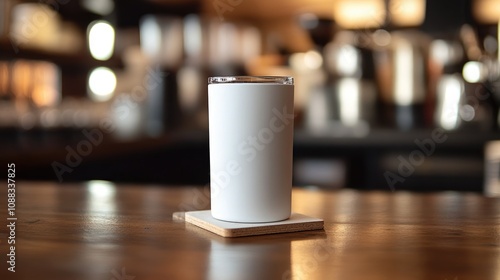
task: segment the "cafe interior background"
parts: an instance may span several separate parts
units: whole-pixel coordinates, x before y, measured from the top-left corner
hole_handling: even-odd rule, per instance
[[[38,1],[2,0],[0,6],[0,162],[15,162],[17,178],[22,180],[71,182],[92,180],[179,185],[206,185],[209,181],[207,77],[226,75],[287,75],[295,77],[294,185],[332,189],[343,188],[422,191],[474,191],[491,195],[500,194],[500,145],[495,141],[500,135],[500,0],[282,0],[276,1],[254,0],[42,0]]]

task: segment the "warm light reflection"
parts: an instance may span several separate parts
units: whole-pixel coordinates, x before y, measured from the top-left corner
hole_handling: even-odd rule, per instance
[[[294,189],[292,197],[292,208],[294,212],[303,213],[307,213],[313,216],[318,208],[327,209],[325,214],[329,214],[330,208],[326,207],[327,208],[321,208],[327,201],[327,196],[320,195],[320,192],[307,192],[307,190],[300,188],[296,188],[298,189]],[[311,206],[314,205],[314,207]]]
[[[442,65],[456,63],[462,60],[464,54],[462,45],[456,42],[442,40],[438,39],[433,41],[430,46],[430,57],[436,62]]]
[[[408,41],[404,40],[398,40],[394,54],[394,72],[396,76],[393,80],[394,80],[394,94],[396,104],[402,106],[407,106],[412,104],[414,99],[414,90],[413,86],[415,81],[414,80],[414,53],[412,45]]]
[[[52,3],[49,1],[15,1],[1,0],[0,9],[6,4],[12,7],[10,12],[11,16],[9,37],[9,41],[12,45],[13,49],[24,48],[22,47],[36,48],[48,50],[60,50],[67,46],[59,44],[61,29],[61,19],[55,8],[52,4],[57,5],[57,3]],[[4,21],[5,17],[1,14],[0,21]]]
[[[33,64],[33,81],[32,98],[34,103],[38,106],[51,106],[55,105],[59,102],[61,98],[60,83],[60,72],[58,67],[54,64],[46,62],[37,62]]]
[[[426,0],[391,0],[389,5],[390,19],[392,24],[399,26],[416,26],[422,24],[425,18]]]
[[[353,29],[376,28],[381,26],[385,22],[386,12],[384,0],[339,0],[335,2],[333,13],[335,20],[342,28]]]
[[[311,70],[315,70],[319,69],[322,65],[323,63],[323,59],[321,55],[316,51],[307,51],[309,52],[301,53],[296,53],[291,55],[290,60],[290,64],[293,69],[298,69],[304,71]]]
[[[437,39],[439,40],[434,40],[431,44],[429,49],[430,55],[430,56],[434,62],[438,62],[442,65],[449,61],[450,54],[449,53],[449,45],[443,40],[441,40]]]
[[[100,67],[93,70],[90,75],[88,80],[89,92],[90,97],[94,100],[99,101],[107,101],[112,97],[116,87],[117,81],[116,77],[113,71],[108,68],[104,67]]]
[[[332,213],[343,213],[338,216],[338,221],[345,223],[350,223],[359,210],[360,196],[359,192],[357,192],[351,189],[342,189],[340,196],[336,197],[335,203],[334,207],[332,204]],[[329,204],[326,201],[325,204]],[[343,249],[342,247],[338,249]]]
[[[417,206],[414,205],[414,200],[411,192],[400,190],[398,190],[395,194],[395,199],[393,200],[395,204],[395,211],[396,213],[395,218],[401,220],[391,221],[394,222],[399,223],[411,218],[413,214],[412,209]]]
[[[360,116],[359,107],[360,93],[360,80],[353,78],[344,78],[339,81],[338,87],[339,101],[340,119],[343,124],[347,126],[351,126],[355,125],[359,122]]]
[[[482,23],[498,23],[500,19],[500,1],[496,0],[477,0],[473,2],[473,12],[475,19]]]
[[[12,74],[11,89],[16,99],[26,99],[30,97],[30,93],[31,83],[33,79],[32,67],[29,61],[23,60],[18,60],[13,64],[12,69]]]
[[[113,183],[106,181],[94,180],[87,183],[88,188],[89,196],[87,200],[88,204],[87,207],[90,212],[113,212],[116,210],[115,193],[116,191],[115,186]]]
[[[473,61],[469,61],[464,65],[462,73],[465,80],[466,81],[470,83],[477,83],[483,81],[483,80],[485,76],[485,70],[484,66],[481,62]]]
[[[445,129],[450,130],[456,129],[458,126],[460,121],[459,114],[463,90],[463,85],[461,80],[454,76],[446,76],[441,79],[438,85],[437,99],[438,117],[438,121],[440,126]]]
[[[360,65],[360,58],[361,54],[354,46],[350,45],[344,45],[338,50],[336,62],[335,66],[338,73],[342,75],[349,76],[355,76],[357,73]]]
[[[93,57],[98,60],[107,60],[113,55],[115,39],[115,31],[113,27],[109,23],[105,21],[95,21],[90,24],[88,36],[89,49],[92,56]]]
[[[291,242],[291,250],[290,254],[291,264],[291,270],[286,276],[280,279],[321,279],[313,277],[319,273],[325,271],[319,271],[319,266],[324,264],[327,260],[330,264],[331,262],[330,258],[333,252],[325,240],[318,241],[316,240],[299,240]],[[328,275],[331,280],[336,278],[330,278],[332,275],[333,269],[329,269],[332,270]]]
[[[114,195],[115,191],[115,187],[113,183],[106,181],[96,180],[92,180],[94,181],[90,181],[87,183],[89,191],[92,195],[94,197],[105,198],[109,198],[109,197]]]
[[[85,244],[78,252],[79,258],[89,258],[98,259],[98,264],[104,267],[113,267],[113,260],[109,258],[99,258],[99,253],[102,249],[108,251],[117,244],[107,241],[114,240],[122,240],[123,224],[119,224],[118,212],[119,210],[118,205],[119,203],[116,197],[116,187],[113,183],[105,181],[89,181],[87,184],[87,191],[81,199],[76,201],[85,201],[84,209],[80,211],[87,214],[79,216],[79,227],[77,230],[78,235],[73,235]],[[88,279],[98,279],[94,272],[97,270],[89,270],[89,275]],[[100,244],[95,246],[91,244]]]
[[[57,105],[61,98],[61,92],[60,88],[61,84],[60,69],[53,63],[38,61],[18,60],[13,63],[10,72],[8,68],[0,69],[0,95],[3,90],[5,95],[10,89],[16,100],[33,101],[31,102],[38,107]]]
[[[304,60],[306,66],[310,69],[315,70],[313,69],[318,69],[322,66],[323,60],[321,54],[320,54],[316,51],[309,51],[305,53]]]

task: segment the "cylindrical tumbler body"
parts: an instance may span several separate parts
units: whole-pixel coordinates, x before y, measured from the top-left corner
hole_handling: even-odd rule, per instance
[[[247,223],[280,221],[289,218],[291,211],[291,192],[292,182],[294,99],[293,77],[263,77],[241,76],[239,77],[215,77],[209,78],[208,92],[209,104],[210,181],[211,193],[211,211],[214,218],[225,221]]]

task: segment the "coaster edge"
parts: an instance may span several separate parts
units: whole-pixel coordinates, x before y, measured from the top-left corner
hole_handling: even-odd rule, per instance
[[[324,229],[324,220],[319,218],[312,217],[302,214],[294,212],[296,214],[298,214],[314,220],[300,223],[294,223],[282,225],[279,224],[275,225],[265,225],[254,227],[232,228],[230,229],[221,227],[213,224],[201,218],[188,214],[195,212],[205,212],[211,210],[202,210],[198,211],[187,211],[185,217],[185,222],[192,224],[200,228],[226,238],[226,237],[230,238],[251,236],[255,236],[271,234],[289,233],[296,232],[318,230]],[[287,228],[284,230],[279,230],[285,227]]]

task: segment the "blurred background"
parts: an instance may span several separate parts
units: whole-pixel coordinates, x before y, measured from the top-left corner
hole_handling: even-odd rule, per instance
[[[499,193],[500,149],[496,140],[500,135],[500,0],[276,0],[42,0],[38,1],[2,0],[0,6],[0,162],[15,162],[17,179],[66,181],[97,180],[188,185],[209,183],[207,77],[221,75],[292,75],[295,79],[294,185],[328,188],[389,189],[420,191],[449,190]]]

